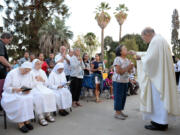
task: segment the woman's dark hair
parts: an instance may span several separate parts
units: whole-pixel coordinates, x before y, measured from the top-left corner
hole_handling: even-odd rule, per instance
[[[90,61],[94,61],[95,59],[93,56]]]
[[[121,56],[122,47],[125,45],[119,45],[116,49],[116,56]]]
[[[96,55],[98,55],[101,62],[101,53],[96,53]]]
[[[84,62],[85,59],[85,55],[86,57],[87,53],[84,53],[82,58]]]

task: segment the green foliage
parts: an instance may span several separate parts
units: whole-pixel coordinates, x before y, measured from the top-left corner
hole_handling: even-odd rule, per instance
[[[81,51],[81,55],[82,57],[83,53],[86,53],[88,51],[84,42],[83,36],[78,36],[76,41],[74,43],[72,47],[73,48],[79,48]]]
[[[64,0],[30,0],[32,1],[24,0],[4,0],[6,4],[7,8],[5,8],[6,17],[4,17],[4,26],[6,31],[11,31],[14,35],[14,39],[12,43],[12,45],[9,50],[11,56],[14,56],[14,54],[17,54],[21,57],[23,54],[25,49],[26,50],[36,53],[40,51],[39,46],[39,41],[38,32],[39,30],[45,23],[53,18],[55,14],[59,14],[57,15],[64,19],[69,16],[68,11],[68,7],[64,4]]]
[[[91,32],[87,33],[85,36],[81,35],[83,36],[78,36],[76,41],[74,42],[73,47],[74,48],[80,48],[81,50],[81,54],[85,53],[89,53],[88,54],[91,58],[96,50],[97,50],[98,46],[100,46],[100,44],[97,39],[95,34]]]
[[[108,3],[102,2],[101,1],[100,7],[99,5],[96,9],[96,13],[100,13],[111,9],[111,8]]]
[[[135,38],[130,39],[132,38],[128,39],[129,38],[125,39],[122,43],[121,41],[121,44],[126,46],[128,50],[132,50],[137,51],[139,50],[138,45],[137,46],[136,42]],[[133,58],[133,56],[127,56],[127,58],[131,60],[135,65],[136,63],[136,62]]]
[[[144,43],[144,41],[142,40],[140,35],[136,34],[129,34],[125,35],[122,39],[120,44],[121,44],[126,46],[128,50],[142,51],[146,51],[148,47],[148,45]],[[119,44],[119,42],[118,41],[114,41],[112,37],[108,36],[106,36],[104,40],[105,50],[106,54],[107,64],[106,66],[109,67],[112,65],[115,57],[115,54],[116,48]],[[132,62],[136,64],[137,63],[133,60],[132,56],[128,56],[128,57]]]
[[[180,25],[178,12],[176,9],[173,11],[172,20],[172,31],[171,42],[173,45],[172,49],[175,56],[176,57],[180,58],[180,41],[178,36],[180,35],[178,35],[179,25]]]
[[[149,45],[144,42],[139,34],[129,34],[125,35],[122,39],[121,42],[123,42],[127,39],[134,39],[136,43],[138,46],[138,51],[147,51],[148,46]]]
[[[53,19],[44,24],[39,30],[38,34],[40,38],[40,46],[39,46],[42,52],[44,52],[45,55],[48,56],[48,54],[52,52],[55,53],[59,51],[59,47],[62,45],[67,46],[65,47],[70,48],[69,45],[68,40],[73,38],[73,32],[69,30],[69,27],[65,25],[65,20],[61,20],[59,17],[55,17],[55,19]]]
[[[106,68],[107,66],[109,68],[113,63],[115,56],[115,50],[116,48],[119,44],[119,42],[113,41],[113,38],[109,36],[106,36],[104,40],[105,50],[106,54],[105,52],[106,55],[105,57],[107,60]]]
[[[85,44],[87,49],[87,53],[88,53],[90,57],[92,57],[94,52],[97,50],[98,46],[100,46],[100,43],[99,43],[95,34],[91,32],[88,33],[83,37],[84,41]]]
[[[116,8],[116,12],[121,12],[125,13],[130,10],[124,5],[126,4],[118,4],[120,5]]]

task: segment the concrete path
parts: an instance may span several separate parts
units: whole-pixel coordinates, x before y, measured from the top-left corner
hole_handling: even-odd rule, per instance
[[[83,107],[73,109],[73,112],[67,117],[62,117],[58,115],[54,118],[56,118],[56,122],[54,123],[50,123],[47,127],[43,127],[36,123],[33,123],[35,129],[34,130],[29,132],[28,135],[180,135],[180,118],[179,118],[174,122],[175,121],[170,121],[170,125],[169,130],[165,132],[161,132],[145,130],[143,126],[149,123],[144,121],[143,122],[141,114],[139,111],[139,105],[138,96],[132,96],[127,98],[126,110],[125,112],[129,115],[128,119],[124,120],[125,121],[115,119],[113,116],[114,111],[113,110],[113,101],[111,100],[105,100],[101,103],[97,104],[95,102],[91,102],[81,101],[83,105]],[[3,129],[3,120],[1,116],[0,119],[0,135],[18,135],[22,134],[21,132],[17,130],[17,125],[13,123],[9,122],[8,123],[8,129],[6,130]]]

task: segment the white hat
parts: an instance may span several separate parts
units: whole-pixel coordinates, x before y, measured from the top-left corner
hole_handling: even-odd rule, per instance
[[[53,69],[53,73],[54,72],[58,73],[58,69],[62,68],[63,70],[64,68],[64,64],[62,63],[57,63]]]
[[[21,68],[27,68],[31,69],[32,67],[32,63],[27,61],[25,62],[21,65]]]

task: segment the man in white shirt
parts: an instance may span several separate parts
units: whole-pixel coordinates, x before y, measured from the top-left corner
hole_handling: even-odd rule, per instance
[[[55,56],[55,61],[56,65],[58,63],[64,63],[64,70],[67,80],[69,80],[70,74],[70,57],[67,53],[67,50],[65,46],[61,46],[60,49],[60,53]]]
[[[82,58],[80,56],[80,49],[74,49],[74,54],[71,58],[70,61],[71,75],[70,73],[71,78],[71,82],[70,87],[72,95],[73,103],[73,107],[77,107],[82,105],[79,102],[79,98],[81,93],[82,83],[83,78],[84,74],[84,68],[85,68]]]

